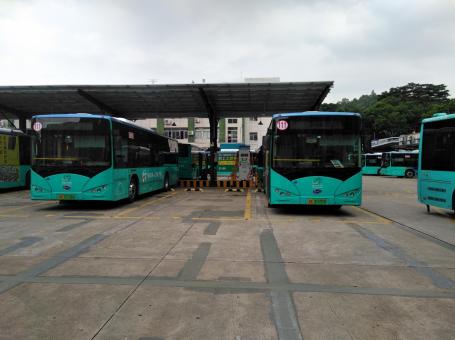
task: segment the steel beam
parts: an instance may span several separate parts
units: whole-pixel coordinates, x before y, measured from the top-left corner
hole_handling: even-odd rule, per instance
[[[14,121],[10,119],[7,115],[7,113],[13,114],[14,115],[18,117],[20,121],[23,119],[25,120],[27,115],[26,113],[20,110],[1,104],[0,105],[0,113],[2,113],[4,117],[13,127],[17,129],[17,128],[14,123]],[[25,132],[25,127],[23,131]]]
[[[103,113],[107,113],[111,115],[122,116],[119,111],[118,111],[89,94],[83,90],[78,88],[77,92],[79,95],[85,99],[99,108]]]
[[[330,90],[333,85],[333,82],[331,85],[327,85],[323,92],[320,95],[316,101],[312,109],[313,110],[319,110],[319,108],[323,101],[326,97],[330,91]]]

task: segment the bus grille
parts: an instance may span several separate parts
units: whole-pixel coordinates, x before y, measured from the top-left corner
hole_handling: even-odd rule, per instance
[[[428,200],[431,200],[439,202],[446,202],[446,199],[439,198],[435,197],[428,196]]]
[[[430,191],[440,192],[444,192],[445,194],[446,190],[447,189],[440,188],[430,187],[426,188]]]

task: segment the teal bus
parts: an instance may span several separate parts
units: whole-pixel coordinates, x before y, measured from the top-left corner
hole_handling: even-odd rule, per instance
[[[417,174],[418,170],[418,160],[419,154],[418,149],[414,151],[396,151],[386,152],[382,154],[382,161],[381,166],[378,173],[382,176],[390,176],[412,178]]]
[[[368,153],[362,155],[362,174],[365,175],[379,175],[379,170],[381,166],[382,157],[382,153]]]
[[[438,113],[431,118],[423,119],[421,124],[420,141],[419,149],[420,153],[418,188],[418,198],[420,202],[426,205],[428,210],[430,206],[434,206],[446,209],[455,210],[455,114]]]
[[[34,116],[32,120],[33,139],[32,146],[31,187],[31,198],[35,200],[91,200],[114,201],[125,199],[133,202],[138,195],[158,190],[167,190],[178,182],[178,145],[177,141],[164,137],[124,119],[102,115],[80,114],[55,114]]]
[[[178,143],[178,159],[179,179],[198,179],[202,178],[207,171],[204,171],[206,164],[206,152],[201,148],[197,146],[190,144]]]
[[[337,112],[304,112],[298,113],[274,114],[271,123],[263,142],[265,153],[265,169],[264,173],[265,187],[269,207],[277,205],[324,205],[336,208],[346,205],[361,205],[362,191],[361,152],[361,117],[359,113]]]
[[[254,175],[256,178],[256,182],[258,187],[262,189],[263,188],[264,174],[264,150],[262,146],[258,148],[258,149],[251,153],[252,170]]]
[[[30,162],[31,158],[30,147],[30,137],[25,133],[20,130],[3,128],[0,128],[0,189],[7,189],[21,187],[29,187],[30,181]]]

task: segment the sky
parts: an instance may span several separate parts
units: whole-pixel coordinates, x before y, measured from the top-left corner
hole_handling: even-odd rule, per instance
[[[0,0],[0,85],[103,84],[157,84],[202,82],[203,78],[207,83],[241,82],[248,77],[280,77],[281,81],[335,81],[334,87],[325,102],[335,102],[344,98],[350,99],[374,91],[378,93],[410,82],[447,84],[451,97],[455,97],[455,0],[180,0]]]

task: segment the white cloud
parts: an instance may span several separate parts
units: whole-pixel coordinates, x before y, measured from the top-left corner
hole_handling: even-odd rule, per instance
[[[455,75],[452,70],[455,63],[455,3],[451,0],[404,0],[391,2],[378,0],[312,1],[233,0],[229,1],[199,0],[141,1],[39,0],[3,1],[0,7],[0,85],[47,84],[101,84],[148,83],[152,78],[161,83],[185,83],[204,78],[211,82],[241,81],[242,76],[279,76],[284,81],[304,81],[335,80],[335,86],[328,99],[333,101],[341,98],[358,96],[374,89],[378,92],[410,82],[446,83],[455,96]]]

